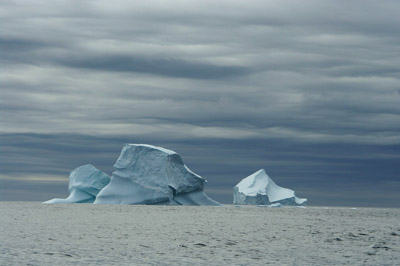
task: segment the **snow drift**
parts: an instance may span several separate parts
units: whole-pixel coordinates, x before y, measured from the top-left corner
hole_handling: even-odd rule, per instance
[[[307,201],[307,199],[302,199],[295,196],[295,192],[292,190],[278,186],[266,173],[264,169],[262,169],[245,178],[241,181],[234,187],[233,194],[233,203],[236,204],[263,205],[267,205],[275,203],[279,203],[283,205],[304,205]]]
[[[69,189],[70,195],[65,199],[61,199],[57,198],[44,202],[49,204],[58,203],[93,203],[96,197],[100,190],[104,188],[110,181],[110,177],[105,173],[96,168],[92,164],[88,164],[79,167],[75,169],[70,173],[69,180]]]
[[[118,159],[114,165],[115,170],[112,175],[110,183],[99,192],[94,203],[97,204],[155,204],[178,205],[220,205],[208,197],[203,190],[206,180],[193,172],[184,164],[180,155],[173,151],[159,147],[145,144],[125,144]]]

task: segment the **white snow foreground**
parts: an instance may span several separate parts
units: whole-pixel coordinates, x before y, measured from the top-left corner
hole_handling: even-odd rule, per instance
[[[70,195],[65,199],[56,198],[43,203],[49,204],[60,203],[93,203],[96,197],[100,190],[104,188],[110,181],[110,177],[105,173],[96,168],[92,164],[88,164],[79,167],[71,171],[69,178],[69,189]]]
[[[118,159],[114,165],[115,170],[112,175],[110,183],[100,191],[95,200],[94,204],[154,204],[177,205],[220,205],[219,203],[211,199],[205,194],[203,190],[206,180],[200,176],[192,172],[183,162],[182,158],[176,152],[159,147],[145,144],[125,144]]]
[[[233,203],[236,204],[261,205],[268,205],[278,203],[282,205],[305,205],[308,199],[302,199],[295,196],[295,192],[292,190],[278,186],[266,173],[264,169],[262,169],[245,178],[241,181],[234,187],[233,194]]]

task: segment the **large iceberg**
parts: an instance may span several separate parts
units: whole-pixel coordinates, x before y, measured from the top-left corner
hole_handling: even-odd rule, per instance
[[[56,198],[43,203],[53,204],[54,203],[93,203],[96,197],[100,190],[104,188],[110,181],[110,177],[105,173],[90,164],[86,164],[75,169],[70,173],[69,180],[69,189],[70,195],[65,199]]]
[[[245,178],[241,181],[234,187],[233,194],[233,203],[236,204],[263,205],[268,205],[276,203],[280,203],[282,205],[306,205],[307,199],[299,198],[295,196],[295,192],[291,189],[283,188],[275,184],[275,183],[266,173],[264,169],[262,169]]]
[[[145,144],[125,144],[118,159],[114,165],[115,170],[112,175],[110,183],[99,192],[94,203],[97,204],[155,204],[178,205],[220,205],[219,203],[211,199],[205,194],[203,190],[206,180],[193,172],[185,165],[180,155],[173,151],[163,148]]]

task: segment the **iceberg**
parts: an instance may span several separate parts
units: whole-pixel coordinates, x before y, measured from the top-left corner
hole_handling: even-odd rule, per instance
[[[297,198],[293,190],[281,187],[276,184],[266,173],[263,168],[240,181],[233,189],[233,203],[236,204],[259,205],[269,205],[274,204],[278,206],[277,204],[284,205],[305,205],[308,199]]]
[[[69,189],[70,195],[65,199],[56,198],[43,203],[49,204],[62,203],[93,203],[96,197],[100,190],[104,188],[110,181],[110,176],[90,164],[86,164],[75,169],[70,173],[69,180]]]
[[[177,205],[207,205],[216,206],[221,204],[209,198],[203,191],[206,180],[193,172],[185,165],[180,155],[173,151],[160,147],[144,144],[124,144],[121,153],[114,166],[115,170],[112,174],[110,183],[101,190],[97,196],[93,204],[154,204]]]

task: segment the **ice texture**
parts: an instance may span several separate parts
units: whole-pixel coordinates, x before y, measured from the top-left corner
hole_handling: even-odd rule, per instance
[[[304,205],[307,201],[307,199],[297,198],[293,190],[281,187],[276,184],[266,173],[264,169],[258,171],[240,181],[233,189],[233,203],[236,204],[261,205],[268,205],[278,203],[282,205]]]
[[[43,203],[51,204],[56,203],[93,203],[96,197],[100,190],[104,188],[110,181],[110,176],[90,164],[86,164],[79,167],[71,171],[69,178],[69,185],[68,189],[71,194],[65,199],[56,198]]]
[[[94,203],[97,204],[155,204],[178,205],[221,205],[208,197],[203,190],[206,180],[193,172],[185,165],[180,155],[173,151],[160,147],[144,144],[124,144],[123,148],[119,157],[114,165],[115,170],[112,175],[110,183],[99,192]]]

